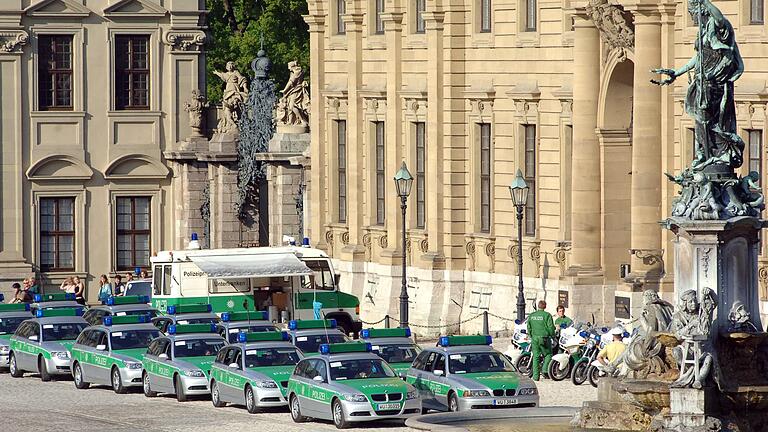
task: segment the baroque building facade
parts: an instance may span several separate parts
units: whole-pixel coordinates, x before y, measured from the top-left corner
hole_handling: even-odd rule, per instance
[[[0,211],[0,280],[7,295],[11,283],[35,273],[45,287],[57,287],[66,276],[77,275],[86,281],[88,298],[96,299],[98,276],[148,267],[151,254],[163,249],[183,247],[190,231],[188,220],[200,220],[200,205],[192,211],[185,205],[189,200],[175,162],[165,157],[188,144],[183,143],[193,133],[185,106],[193,90],[205,89],[204,25],[205,4],[204,0],[5,0],[0,3],[0,140],[2,144],[2,177],[3,205]],[[217,183],[203,175],[196,181]]]
[[[361,297],[362,318],[373,323],[387,314],[397,317],[403,247],[400,209],[392,178],[404,160],[415,178],[405,226],[411,323],[436,328],[416,328],[424,333],[480,330],[478,315],[488,310],[492,330],[512,327],[517,293],[517,255],[521,249],[528,312],[536,299],[547,299],[551,309],[562,302],[577,318],[605,322],[637,315],[642,305],[642,291],[652,288],[671,300],[674,234],[659,227],[679,190],[663,174],[680,172],[693,158],[693,122],[682,110],[687,83],[683,76],[668,88],[650,84],[655,68],[678,68],[689,60],[698,31],[683,1],[531,0],[310,0],[306,20],[310,27],[312,100],[311,125],[311,178],[309,231],[313,244],[330,251],[342,275],[342,287]],[[748,145],[740,174],[765,170],[763,135],[767,119],[768,29],[762,0],[716,2],[734,25],[746,69],[735,89],[740,134]],[[519,167],[531,189],[524,215],[522,244],[518,243],[515,211],[508,189]],[[768,269],[760,264],[761,303],[768,301]],[[760,256],[768,257],[765,241]]]

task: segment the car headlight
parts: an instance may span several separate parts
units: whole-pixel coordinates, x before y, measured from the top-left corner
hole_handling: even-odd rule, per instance
[[[65,351],[63,352],[51,352],[51,356],[61,360],[66,360],[70,359],[70,357],[69,352]]]
[[[537,389],[535,388],[524,388],[519,390],[518,394],[522,396],[530,395],[534,395],[537,394]]]
[[[8,346],[0,346],[0,355],[8,355],[10,350]]]
[[[125,367],[132,370],[141,369],[142,367],[142,363],[140,362],[132,362],[128,361],[130,362],[125,362]]]
[[[204,371],[198,370],[186,370],[188,371],[184,371],[185,375],[191,377],[203,377],[205,376],[203,372]]]
[[[273,381],[262,381],[260,382],[256,382],[256,386],[260,388],[267,389],[273,389],[278,387],[276,383]]]
[[[362,394],[347,394],[343,395],[344,399],[349,402],[366,402],[367,400],[366,396]]]
[[[418,397],[418,392],[415,390],[411,391],[408,391],[406,395],[406,399],[408,400],[417,399]]]
[[[465,390],[463,394],[464,397],[489,397],[490,393],[486,390]]]

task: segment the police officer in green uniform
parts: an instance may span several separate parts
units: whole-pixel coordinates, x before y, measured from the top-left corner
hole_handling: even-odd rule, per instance
[[[572,319],[565,315],[565,307],[562,305],[558,305],[556,310],[557,316],[554,322],[556,328],[560,328],[561,324],[566,324],[566,327],[570,326],[573,322]]]
[[[535,382],[539,380],[541,371],[540,356],[544,355],[543,371],[547,371],[552,357],[552,343],[551,338],[555,336],[555,328],[552,315],[546,312],[546,302],[541,299],[538,303],[538,310],[529,315],[527,322],[527,330],[531,340],[532,358],[533,366],[532,377]]]

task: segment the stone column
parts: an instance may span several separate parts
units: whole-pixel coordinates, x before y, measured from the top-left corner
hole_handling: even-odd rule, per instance
[[[661,218],[661,183],[664,179],[661,168],[661,88],[649,82],[653,76],[649,71],[661,65],[661,25],[660,14],[657,5],[637,5],[631,8],[634,15],[635,29],[635,52],[633,103],[633,129],[631,191],[631,274],[629,278],[635,290],[646,288],[658,288],[658,281],[664,266],[660,259],[661,251],[661,231],[659,224]]]
[[[572,174],[575,179],[572,184],[572,245],[570,274],[576,275],[600,272],[601,224],[600,149],[598,139],[595,133],[597,126],[597,108],[599,93],[600,71],[600,35],[594,24],[582,15],[576,15],[575,20],[573,91],[573,121]]]

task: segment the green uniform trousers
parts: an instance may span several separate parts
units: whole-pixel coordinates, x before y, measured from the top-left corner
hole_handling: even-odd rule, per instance
[[[544,355],[543,370],[546,374],[553,355],[552,350],[551,338],[547,337],[538,336],[532,338],[531,344],[532,358],[532,379],[537,382],[540,378],[541,372],[541,366],[540,357]]]

